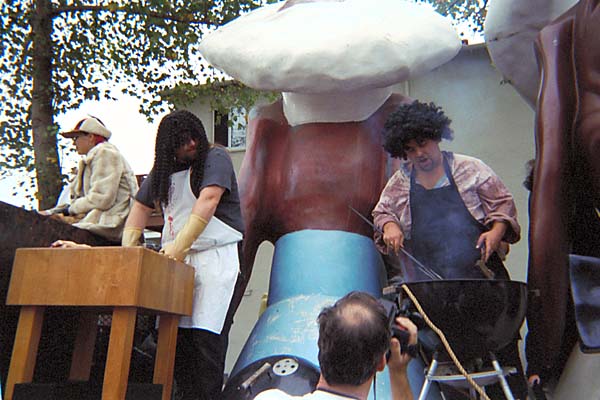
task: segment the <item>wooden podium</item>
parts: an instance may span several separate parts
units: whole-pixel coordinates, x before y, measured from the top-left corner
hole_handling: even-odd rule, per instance
[[[15,384],[32,382],[45,307],[76,307],[81,313],[71,365],[69,380],[89,380],[97,329],[98,312],[103,309],[112,309],[112,323],[102,391],[102,400],[123,400],[126,395],[136,317],[138,309],[160,315],[153,383],[163,385],[162,400],[171,399],[174,362],[179,315],[191,315],[195,272],[192,267],[142,247],[96,247],[77,249],[21,248],[16,252],[6,304],[21,306],[6,388],[5,399],[12,400]]]

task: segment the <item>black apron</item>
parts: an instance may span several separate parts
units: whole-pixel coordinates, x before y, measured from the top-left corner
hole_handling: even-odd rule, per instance
[[[410,201],[410,207],[412,223],[411,238],[408,244],[414,256],[426,266],[434,270],[445,279],[487,279],[481,271],[475,264],[481,257],[481,251],[475,247],[479,236],[488,229],[471,215],[461,198],[453,178],[447,161],[444,156],[443,162],[445,172],[450,184],[447,186],[428,190],[416,182],[414,170],[411,174]],[[495,274],[495,279],[508,279],[508,275],[498,255],[494,252],[486,264]],[[423,280],[432,280],[416,269],[413,277],[407,275],[406,279],[410,281]]]

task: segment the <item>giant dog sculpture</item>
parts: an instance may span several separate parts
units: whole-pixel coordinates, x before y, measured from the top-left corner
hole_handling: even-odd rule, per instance
[[[569,253],[600,257],[600,216],[597,211],[600,205],[600,48],[598,40],[600,33],[600,2],[596,0],[581,0],[521,1],[499,0],[491,4],[486,29],[486,39],[494,62],[530,104],[536,104],[536,154],[535,171],[530,202],[530,221],[528,285],[531,293],[528,326],[533,339],[530,344],[536,347],[544,368],[560,373],[564,364],[564,351],[569,351],[573,344],[570,338],[575,328],[568,317],[572,315],[569,290]],[[510,42],[520,38],[520,44],[510,49]],[[535,54],[540,68],[540,74],[533,66]],[[520,68],[510,60],[522,59]]]
[[[290,0],[261,8],[235,20],[203,39],[200,48],[202,55],[214,66],[254,88],[281,91],[282,99],[272,104],[255,109],[250,116],[247,147],[239,178],[242,207],[246,226],[244,257],[246,266],[252,266],[258,246],[266,239],[276,245],[271,271],[268,307],[257,323],[233,369],[226,393],[227,398],[249,398],[229,391],[235,386],[248,388],[247,378],[255,382],[254,393],[261,388],[256,375],[276,355],[292,355],[309,369],[317,367],[316,328],[315,318],[321,308],[352,290],[365,290],[379,297],[385,276],[381,259],[374,247],[369,227],[350,210],[349,205],[368,216],[375,204],[388,176],[389,163],[382,147],[381,130],[388,114],[399,104],[410,99],[392,92],[392,85],[441,65],[456,55],[460,47],[460,40],[450,23],[439,15],[414,4],[389,0],[361,0],[329,1]],[[418,389],[423,379],[422,365],[411,363],[413,388]],[[379,399],[387,390],[378,391]]]

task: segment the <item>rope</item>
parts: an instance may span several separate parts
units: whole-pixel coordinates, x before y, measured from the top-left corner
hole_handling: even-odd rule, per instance
[[[444,334],[429,318],[414,295],[407,286],[403,283],[402,288],[413,302],[419,312],[423,317],[428,326],[439,336],[447,352],[459,371],[473,388],[478,392],[482,399],[487,400],[492,400],[487,395],[481,386],[477,384],[464,368],[451,348]]]

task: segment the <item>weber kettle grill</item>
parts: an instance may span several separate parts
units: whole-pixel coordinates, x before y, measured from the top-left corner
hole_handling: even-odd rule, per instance
[[[491,358],[492,369],[485,371],[469,372],[469,378],[482,387],[499,381],[508,400],[512,400],[513,396],[504,376],[516,371],[514,367],[503,368],[495,358],[494,353],[509,344],[516,336],[523,322],[526,312],[527,294],[526,283],[506,280],[436,280],[427,281],[409,282],[393,286],[392,292],[398,293],[399,304],[407,306],[410,312],[427,316],[435,326],[441,330],[459,362],[465,365],[472,365],[473,361],[487,357]],[[453,368],[446,368],[440,361],[450,357],[439,336],[428,326],[419,326],[419,341],[427,353],[433,354],[419,399],[426,399],[432,382],[437,382],[456,387],[470,389],[471,398],[476,398],[475,391],[465,376]],[[403,290],[404,284],[409,290]]]

